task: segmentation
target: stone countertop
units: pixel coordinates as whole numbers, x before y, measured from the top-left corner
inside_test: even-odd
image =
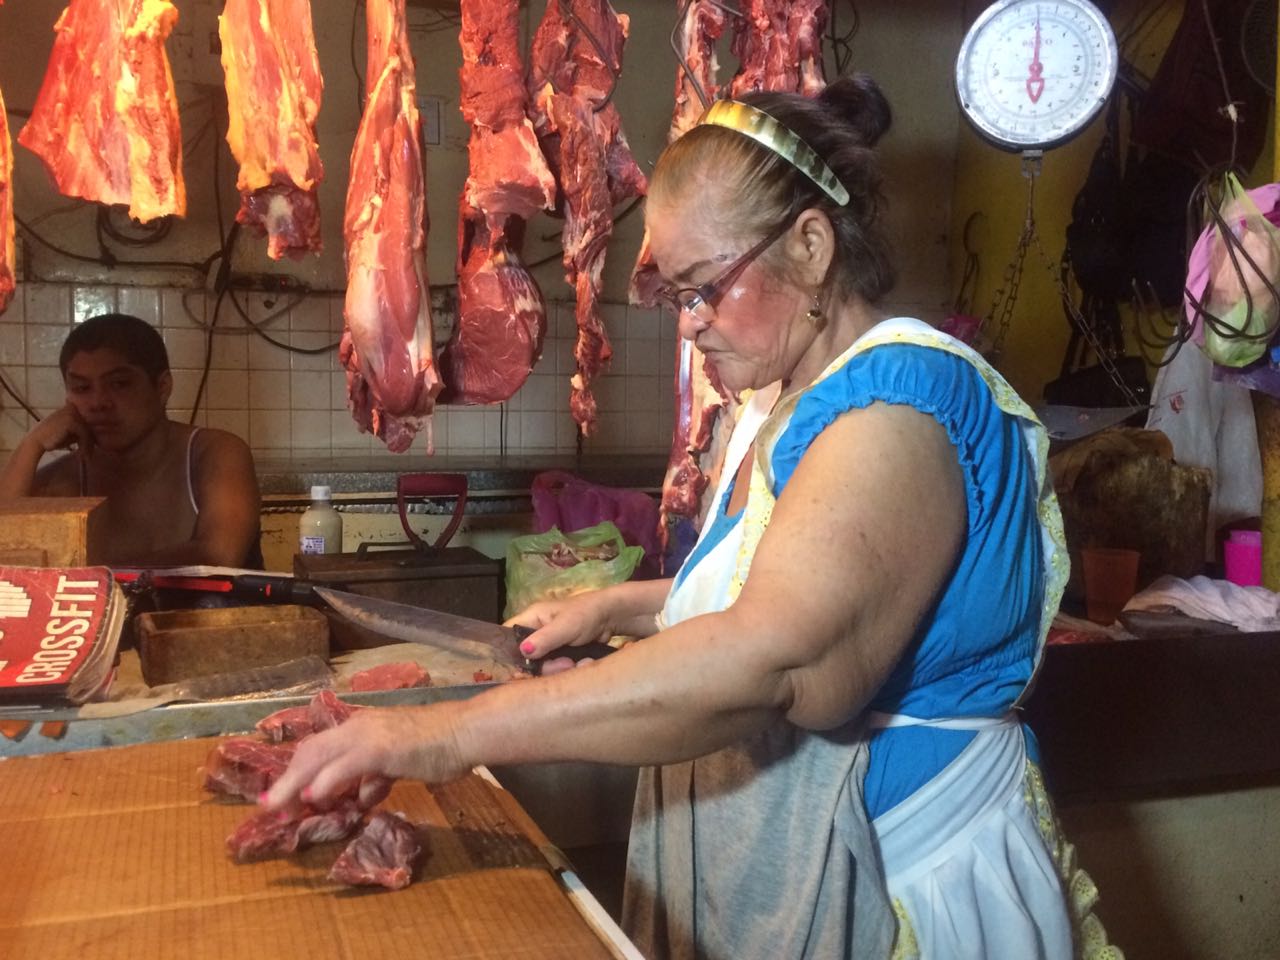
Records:
[[[406,457],[384,454],[361,456],[305,457],[286,459],[262,458],[257,461],[258,480],[263,497],[307,496],[312,485],[329,485],[336,497],[356,493],[394,493],[398,475],[410,473],[463,473],[468,477],[468,494],[482,496],[528,491],[535,475],[546,470],[562,470],[602,485],[659,492],[667,465],[664,454],[629,454],[581,456],[549,454],[545,456]]]

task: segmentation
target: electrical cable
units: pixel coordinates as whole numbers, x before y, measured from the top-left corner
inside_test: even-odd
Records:
[[[852,25],[842,33],[838,33],[836,24],[839,3],[833,3],[830,9],[830,17],[828,25],[828,37],[835,59],[836,77],[844,76],[853,58],[852,42],[859,30],[861,23],[860,16],[855,0],[848,0],[848,5],[852,14]],[[823,72],[825,80],[825,61],[823,62]]]
[[[357,116],[362,116],[364,109],[364,90],[365,82],[360,72],[356,55],[356,29],[358,21],[358,12],[364,4],[364,0],[354,0],[352,7],[352,19],[349,40],[349,51],[352,70],[355,77],[355,93],[357,104]]]
[[[42,419],[38,413],[19,395],[2,371],[0,371],[0,389],[2,389],[17,403],[21,406],[24,411],[37,422]]]
[[[15,222],[29,236],[38,243],[61,256],[77,261],[96,264],[111,269],[118,266],[166,268],[191,270],[202,274],[206,273],[209,265],[216,257],[216,253],[202,263],[164,260],[137,260],[116,258],[109,250],[103,249],[98,256],[87,256],[70,251],[47,240],[32,228],[30,224],[15,214]]]

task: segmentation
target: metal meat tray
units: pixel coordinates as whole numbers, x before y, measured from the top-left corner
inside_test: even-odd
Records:
[[[312,695],[302,695],[169,704],[110,719],[76,719],[76,710],[0,710],[0,720],[26,721],[29,725],[25,732],[13,739],[0,738],[0,758],[58,753],[159,741],[176,740],[251,732],[258,720],[278,710],[308,703]],[[365,706],[417,705],[440,701],[465,699],[493,686],[489,682],[339,694],[344,701]],[[41,730],[46,723],[59,733],[55,736]]]

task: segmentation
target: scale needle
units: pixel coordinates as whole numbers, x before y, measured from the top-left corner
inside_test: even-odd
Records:
[[[1041,36],[1041,28],[1038,14],[1035,23],[1035,30],[1033,52],[1033,58],[1029,66],[1029,75],[1026,81],[1026,89],[1031,103],[1036,104],[1043,93],[1045,82],[1043,78],[1043,65],[1040,58]]]

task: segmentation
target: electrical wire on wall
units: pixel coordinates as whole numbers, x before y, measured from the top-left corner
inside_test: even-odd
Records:
[[[852,43],[858,32],[861,24],[860,15],[855,0],[847,0],[851,18],[851,24],[842,31],[837,25],[839,0],[831,5],[828,27],[828,38],[832,51],[835,68],[835,77],[841,77],[846,73],[853,61]],[[823,57],[823,75],[826,80],[825,57]]]

